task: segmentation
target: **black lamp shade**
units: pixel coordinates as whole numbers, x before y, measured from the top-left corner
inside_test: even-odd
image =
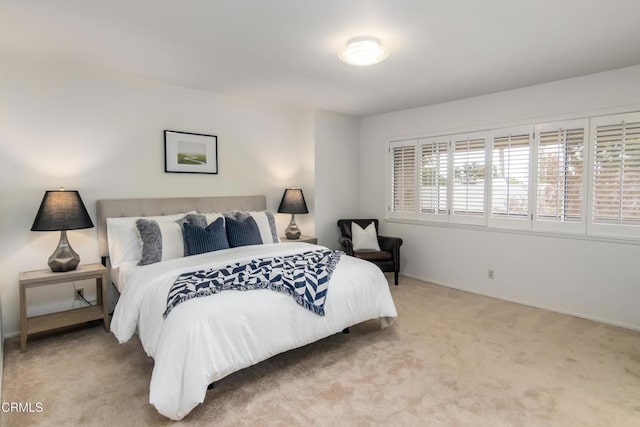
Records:
[[[280,205],[278,209],[278,213],[303,214],[309,213],[302,190],[300,189],[285,189]]]
[[[90,228],[94,227],[90,217],[80,196],[78,191],[72,191],[60,190],[58,191],[46,191],[33,224],[31,231],[58,231]]]

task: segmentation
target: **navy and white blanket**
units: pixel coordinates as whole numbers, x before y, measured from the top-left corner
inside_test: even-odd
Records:
[[[237,290],[242,291],[258,289],[269,289],[289,295],[301,306],[319,315],[324,317],[324,308],[330,278],[343,253],[342,251],[322,249],[286,256],[265,257],[246,262],[240,262],[218,269],[210,269],[181,274],[170,288],[167,300],[167,306],[163,315],[165,319],[177,305],[190,299],[212,295],[225,290]]]

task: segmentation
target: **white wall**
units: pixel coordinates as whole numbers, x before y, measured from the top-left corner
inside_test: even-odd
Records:
[[[29,231],[45,190],[59,188],[78,189],[95,223],[95,201],[101,198],[265,194],[269,210],[276,210],[284,189],[289,186],[303,187],[312,214],[300,216],[299,225],[308,234],[314,234],[314,137],[312,113],[307,110],[197,91],[110,73],[0,55],[0,205],[0,282],[4,331],[9,334],[18,331],[18,272],[47,268],[47,258],[56,246],[59,233]],[[218,135],[219,175],[169,174],[164,172],[163,129],[179,130]],[[36,289],[29,299],[29,315],[73,307],[71,284]],[[95,229],[69,231],[69,239],[83,263],[100,262]],[[286,227],[289,215],[277,215],[280,229]]]
[[[314,145],[315,149],[315,193],[317,202],[315,210],[316,232],[319,244],[332,248],[339,248],[338,239],[340,235],[336,224],[337,219],[353,217],[358,213],[359,175],[359,118],[342,114],[320,111],[316,111],[314,115],[315,119],[314,127],[315,131]]]
[[[4,366],[3,368],[4,362],[4,335],[2,327],[2,304],[1,291],[0,294],[0,401],[2,401],[3,378]]]
[[[440,284],[607,322],[640,329],[640,244],[628,244],[502,232],[383,222],[381,227],[384,234],[403,237],[405,243],[402,249],[403,273]],[[366,117],[361,122],[360,145],[360,215],[384,218],[386,205],[388,139],[405,136],[428,136],[433,134],[482,129],[506,125],[632,109],[640,110],[640,65],[619,70],[425,107]],[[487,270],[495,269],[495,280],[487,279]]]

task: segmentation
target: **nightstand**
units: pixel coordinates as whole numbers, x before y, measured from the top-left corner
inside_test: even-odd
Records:
[[[280,241],[284,243],[285,242],[302,242],[306,243],[317,244],[317,238],[312,236],[301,235],[299,239],[292,240],[285,237],[280,236]]]
[[[53,272],[49,269],[19,273],[20,302],[21,346],[21,351],[26,351],[27,336],[34,334],[80,324],[94,320],[103,319],[105,331],[109,332],[109,322],[106,269],[102,264],[95,264],[79,265],[76,270],[65,272]],[[96,279],[96,305],[31,317],[27,317],[26,309],[27,305],[26,296],[26,289],[61,283],[78,281],[89,279]]]

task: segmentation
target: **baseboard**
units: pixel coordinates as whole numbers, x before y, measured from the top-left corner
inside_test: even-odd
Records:
[[[466,288],[462,286],[453,285],[433,280],[404,273],[401,274],[405,276],[417,280],[426,282],[440,286],[459,290],[493,298],[501,300],[515,303],[548,311],[580,318],[614,326],[620,327],[637,331],[640,331],[640,325],[634,325],[601,318],[582,313],[559,309],[554,307],[536,304],[521,300],[506,298],[503,296],[491,293],[483,292],[479,292],[478,290]]]

